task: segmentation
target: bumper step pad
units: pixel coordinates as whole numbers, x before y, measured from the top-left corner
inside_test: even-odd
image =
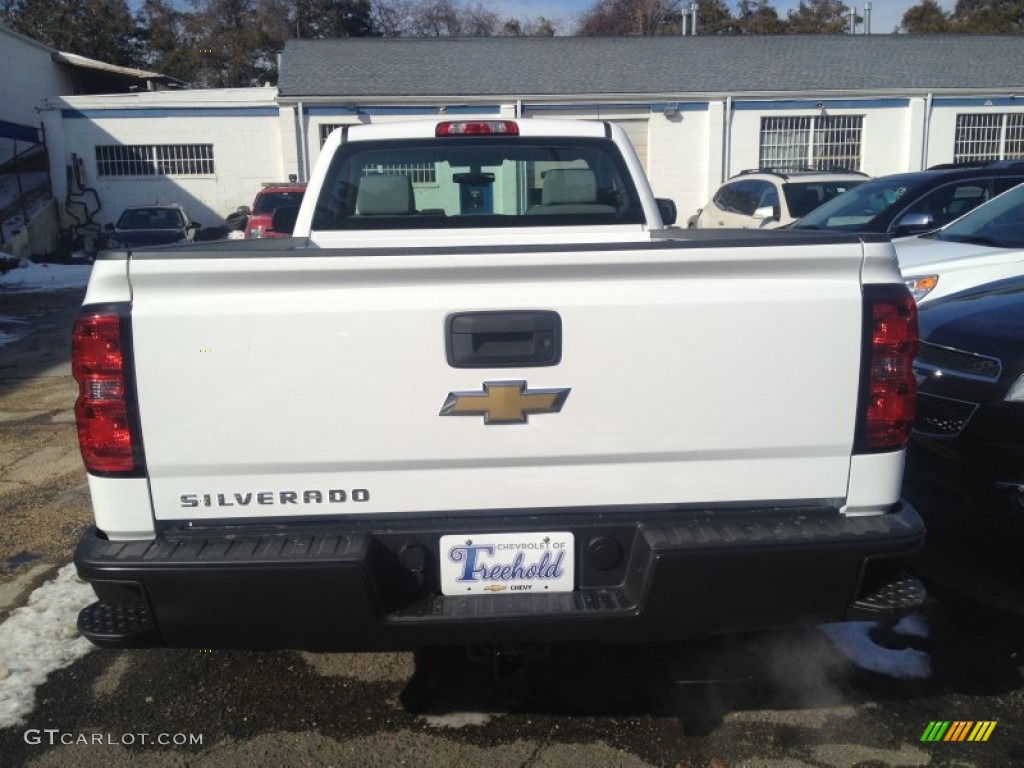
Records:
[[[140,603],[117,603],[95,602],[80,612],[77,624],[79,633],[98,646],[118,648],[152,646],[157,638],[156,628],[148,608]]]
[[[896,580],[857,600],[851,605],[848,620],[864,620],[895,619],[911,614],[922,606],[926,598],[926,591],[921,581],[904,573]]]

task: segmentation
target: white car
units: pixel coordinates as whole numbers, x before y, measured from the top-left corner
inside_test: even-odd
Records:
[[[790,171],[766,169],[755,169],[742,172],[723,184],[708,203],[689,220],[689,228],[769,228],[788,224],[802,217],[829,200],[867,180],[868,176],[859,172],[839,171]]]
[[[1024,183],[1003,193],[935,232],[915,237],[894,240],[901,270],[907,284],[919,304],[997,280],[1024,275]]]

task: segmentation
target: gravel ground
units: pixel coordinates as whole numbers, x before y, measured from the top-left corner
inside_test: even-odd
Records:
[[[55,565],[69,561],[79,535],[91,518],[86,479],[77,446],[73,410],[77,389],[70,372],[70,327],[85,290],[77,289],[45,294],[0,294],[0,315],[29,321],[32,331],[17,342],[0,347],[0,507],[4,512],[4,534],[0,539],[0,574],[16,575],[41,562]]]

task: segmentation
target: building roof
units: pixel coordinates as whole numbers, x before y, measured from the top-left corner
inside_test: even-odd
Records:
[[[164,83],[185,86],[184,81],[160,73],[123,66],[115,65],[67,52],[53,52],[52,57],[55,62],[84,70],[93,70],[117,75],[121,75],[141,80],[158,80]]]
[[[0,33],[21,42],[48,52],[52,52],[52,49],[39,42],[19,33],[8,27],[0,25]]]
[[[202,89],[182,89],[105,94],[53,96],[41,101],[39,110],[69,110],[87,112],[98,110],[109,110],[126,114],[132,111],[164,110],[173,114],[183,110],[197,111],[206,110],[229,109],[235,112],[244,109],[278,112],[276,97],[278,89],[271,87],[252,87],[246,88]]]
[[[171,87],[184,87],[186,83],[176,78],[160,73],[134,68],[114,65],[69,52],[58,51],[40,42],[19,33],[7,27],[0,26],[0,34],[37,49],[48,53],[54,62],[86,76],[98,74],[108,76],[114,82],[127,86],[132,83],[138,83],[144,85],[149,82]]]
[[[281,99],[332,97],[432,97],[687,94],[769,94],[809,92],[1024,91],[1024,40],[1019,36],[924,35],[773,36],[622,37],[618,38],[573,37],[411,38],[349,38],[326,40],[291,40],[285,46],[279,84]]]

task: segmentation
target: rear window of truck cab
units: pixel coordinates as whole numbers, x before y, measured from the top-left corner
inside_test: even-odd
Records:
[[[472,227],[506,227],[644,223],[644,217],[638,194],[618,148],[610,140],[571,138],[456,137],[439,139],[409,139],[373,142],[354,142],[342,146],[332,160],[313,218],[313,230]]]

